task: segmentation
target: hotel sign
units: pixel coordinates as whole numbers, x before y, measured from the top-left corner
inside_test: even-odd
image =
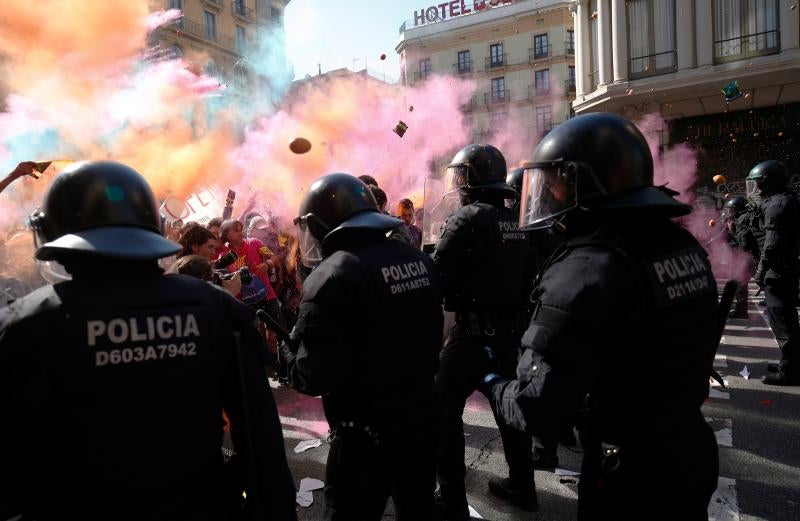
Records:
[[[483,11],[488,9],[502,6],[512,4],[514,0],[455,0],[428,7],[414,12],[414,25],[416,26],[443,21],[447,19]]]

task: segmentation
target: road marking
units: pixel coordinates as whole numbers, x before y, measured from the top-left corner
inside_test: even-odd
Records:
[[[730,399],[730,394],[726,392],[722,392],[717,390],[713,388],[709,388],[709,398],[713,398],[726,400]]]
[[[713,367],[728,367],[726,355],[716,354],[714,360]],[[724,342],[725,337],[722,338],[723,342],[721,343],[725,343]]]
[[[712,497],[708,507],[709,521],[740,521],[738,503],[736,489],[736,480],[719,476],[717,489]]]
[[[717,419],[719,418],[706,417],[705,419],[711,426],[714,431],[717,442],[719,446],[732,447],[732,419]]]

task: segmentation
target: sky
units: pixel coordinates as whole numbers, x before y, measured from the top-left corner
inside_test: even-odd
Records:
[[[413,11],[438,3],[433,0],[393,0],[377,2],[373,0],[291,0],[285,11],[285,22],[288,60],[294,64],[295,79],[317,74],[319,63],[323,72],[343,67],[358,70],[368,67],[395,80],[399,78],[399,57],[395,50],[399,35],[399,26],[406,20],[413,19]],[[380,55],[386,53],[386,59],[381,62]]]

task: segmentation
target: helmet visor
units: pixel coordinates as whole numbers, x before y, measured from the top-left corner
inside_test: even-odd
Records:
[[[544,167],[534,166],[526,167],[523,176],[523,182],[520,205],[520,228],[535,229],[550,227],[553,219],[578,206],[577,191],[574,176],[563,171],[561,165]]]
[[[51,284],[56,284],[71,280],[72,278],[71,274],[67,272],[64,266],[55,260],[43,261],[36,259],[35,260],[37,270],[44,280]],[[41,228],[37,225],[35,215],[28,220],[28,225],[32,233],[35,250],[39,250],[47,241],[41,235]]]
[[[756,179],[747,179],[746,182],[746,194],[748,197],[754,194],[758,189],[758,184]]]
[[[312,235],[305,218],[294,219],[298,229],[298,244],[300,251],[302,264],[308,268],[314,268],[322,262],[323,258],[321,243]]]
[[[468,171],[469,169],[468,165],[460,164],[456,165],[451,165],[447,167],[445,178],[445,194],[456,191],[456,190],[467,187],[469,183]]]

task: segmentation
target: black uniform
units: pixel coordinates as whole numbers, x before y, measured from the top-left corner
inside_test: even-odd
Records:
[[[800,262],[798,262],[798,249],[800,249],[800,204],[792,192],[783,192],[766,197],[761,207],[760,218],[760,225],[765,234],[756,276],[757,280],[763,284],[769,322],[782,353],[780,367],[780,372],[792,379],[800,380],[800,328],[798,325],[797,300],[798,275],[800,277]]]
[[[441,356],[441,365],[437,379],[437,388],[442,397],[444,412],[442,436],[437,457],[437,473],[443,499],[453,520],[468,516],[465,486],[465,449],[462,417],[466,400],[476,388],[479,368],[474,362],[481,357],[484,346],[489,346],[497,353],[501,372],[508,377],[513,376],[519,354],[517,331],[522,328],[520,318],[524,312],[526,263],[529,250],[529,237],[518,229],[519,216],[509,209],[484,203],[474,203],[462,207],[447,220],[433,257],[441,277],[446,310],[455,312],[455,324],[447,337]],[[533,487],[532,441],[530,436],[507,427],[499,417],[498,422],[511,482]]]
[[[386,239],[383,230],[361,230],[331,248],[333,252],[320,263],[304,282],[298,322],[292,333],[297,356],[288,355],[290,380],[295,389],[308,395],[322,395],[326,416],[333,434],[326,470],[324,520],[381,520],[389,496],[393,497],[398,519],[413,521],[431,519],[435,484],[434,462],[436,411],[433,386],[441,343],[443,323],[440,288],[433,263],[427,255],[400,241]]]
[[[5,419],[0,430],[0,488],[11,506],[41,519],[222,520],[231,517],[224,493],[222,445],[224,408],[230,418],[234,443],[245,461],[255,459],[262,507],[268,519],[296,520],[294,485],[287,464],[277,411],[256,353],[264,348],[248,309],[220,289],[188,277],[162,274],[155,261],[128,261],[101,259],[73,268],[74,280],[41,288],[0,311],[0,414]],[[240,332],[255,452],[248,455],[242,441],[242,410],[234,351],[234,335]]]
[[[668,220],[634,220],[601,226],[597,231],[570,239],[553,257],[534,292],[538,302],[529,328],[523,338],[523,354],[517,370],[517,379],[491,387],[490,398],[508,423],[544,439],[555,439],[559,428],[572,423],[580,411],[579,426],[585,452],[580,482],[579,513],[580,520],[706,519],[706,506],[716,487],[718,460],[715,437],[699,410],[708,393],[708,379],[716,350],[717,289],[705,252],[691,235]],[[642,381],[650,382],[643,391]]]

